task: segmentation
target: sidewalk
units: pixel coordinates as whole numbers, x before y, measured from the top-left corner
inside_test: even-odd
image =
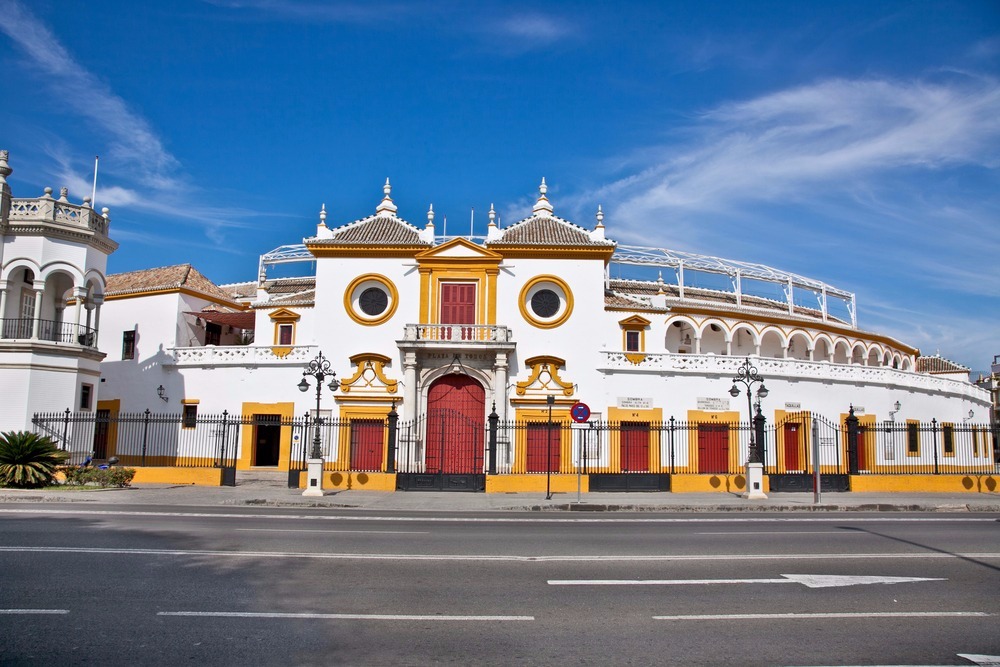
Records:
[[[400,511],[571,511],[594,512],[771,512],[860,511],[971,512],[1000,512],[1000,493],[937,494],[929,493],[824,493],[819,504],[815,504],[813,493],[773,493],[766,499],[751,501],[730,493],[614,493],[554,494],[551,500],[538,493],[496,494],[453,492],[411,492],[327,491],[323,497],[303,497],[301,490],[291,489],[274,482],[254,481],[231,487],[182,486],[158,484],[139,484],[127,489],[59,490],[26,490],[0,489],[0,503],[46,503],[133,504],[181,507],[260,506]]]

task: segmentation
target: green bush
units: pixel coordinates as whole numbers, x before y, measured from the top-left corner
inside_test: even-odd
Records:
[[[83,486],[94,485],[104,488],[128,488],[137,471],[133,468],[113,467],[102,469],[95,467],[86,467],[68,466],[60,469],[65,475],[67,485]]]
[[[59,449],[50,438],[26,431],[12,432],[0,433],[0,486],[16,488],[37,488],[51,484],[57,467],[67,459],[70,454]]]

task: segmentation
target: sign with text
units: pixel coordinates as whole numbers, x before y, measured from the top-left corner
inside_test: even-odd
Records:
[[[621,409],[630,409],[634,410],[639,409],[652,409],[652,399],[644,397],[617,397],[617,407]]]
[[[697,403],[697,409],[705,411],[728,411],[730,408],[730,404],[729,399],[714,397],[699,397],[696,399]]]
[[[796,412],[801,411],[801,402],[787,402],[783,405],[786,411],[794,411]]]

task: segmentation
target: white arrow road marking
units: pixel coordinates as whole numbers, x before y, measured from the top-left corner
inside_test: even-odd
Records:
[[[549,585],[699,585],[722,584],[762,584],[799,583],[811,588],[825,588],[869,584],[890,584],[929,581],[944,581],[944,578],[895,577],[869,576],[855,576],[782,574],[780,579],[690,579],[668,580],[548,580]]]
[[[957,654],[958,656],[983,667],[1000,667],[1000,656],[996,656],[975,654]]]
[[[846,619],[861,618],[867,619],[874,618],[915,618],[970,617],[977,618],[992,617],[996,614],[981,612],[941,611],[943,612],[847,612],[751,614],[705,615],[682,615],[652,616],[654,620],[698,621],[711,620],[772,620],[819,619],[842,618]]]
[[[535,616],[476,616],[454,615],[414,615],[392,614],[348,614],[326,613],[290,613],[268,612],[215,612],[178,611],[174,612],[158,612],[156,616],[191,617],[257,618],[300,619],[366,620],[421,621],[535,621]]]

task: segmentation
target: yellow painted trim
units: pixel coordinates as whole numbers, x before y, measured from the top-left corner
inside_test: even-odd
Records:
[[[496,325],[496,283],[502,256],[465,239],[459,238],[419,253],[416,257],[421,280],[420,291],[420,324],[440,323],[440,293],[442,283],[476,283],[476,324]],[[459,245],[472,251],[474,255],[463,257],[445,256],[448,250]]]
[[[642,363],[645,358],[645,348],[646,344],[645,337],[646,330],[650,327],[651,323],[650,321],[637,315],[632,316],[619,321],[622,332],[622,350],[626,352],[626,357],[631,363],[636,364]],[[628,350],[628,334],[631,332],[638,332],[639,336],[639,344],[637,350]]]
[[[351,429],[346,426],[350,420],[386,420],[392,406],[381,405],[367,406],[352,404],[342,404],[338,401],[340,405],[339,418],[343,426],[339,429],[338,450],[336,461],[347,467],[350,466]],[[383,441],[381,463],[383,471],[386,463],[388,444],[388,424],[383,429]]]
[[[300,313],[284,308],[279,308],[279,309],[269,314],[269,318],[274,322],[297,322],[301,317]]]
[[[607,407],[607,418],[609,422],[618,424],[619,429],[609,429],[609,464],[607,469],[592,472],[621,472],[621,423],[628,422],[648,423],[650,425],[647,463],[649,472],[661,472],[661,464],[660,457],[661,445],[660,438],[661,430],[653,426],[662,423],[663,415],[662,408],[640,409],[626,409],[611,406]]]
[[[122,294],[117,294],[105,295],[104,302],[169,294],[182,294],[206,300],[214,304],[233,308],[240,311],[248,310],[248,306],[244,304],[219,298],[217,296],[195,290],[188,288],[183,287],[179,288],[173,288],[146,290],[139,290]]]
[[[383,492],[394,492],[396,488],[396,473],[359,472],[347,471],[324,471],[323,476],[323,485],[324,489]],[[307,481],[306,475],[301,475],[300,480],[300,488],[304,488]]]
[[[294,403],[290,402],[268,403],[244,402],[241,409],[242,414],[249,417],[241,428],[241,453],[236,467],[241,470],[248,470],[254,466],[254,426],[252,422],[252,414],[279,414],[282,422],[279,444],[278,470],[288,470],[290,465],[292,427],[288,425],[294,416]]]
[[[185,399],[181,399],[181,404],[184,405],[196,405],[200,403],[200,399],[193,399],[183,398]]]
[[[548,382],[542,383],[538,382],[543,372],[548,374],[551,382],[561,389],[562,395],[571,396],[574,392],[574,385],[570,382],[563,381],[559,374],[559,369],[565,365],[565,361],[558,357],[546,355],[539,355],[525,360],[525,366],[531,368],[531,374],[527,380],[516,383],[516,395],[523,396],[537,381],[539,385],[535,391],[545,391],[550,388]]]
[[[352,377],[340,382],[339,389],[345,394],[349,393],[355,384],[364,377],[366,371],[370,370],[375,374],[375,379],[381,382],[386,393],[395,394],[398,389],[398,381],[387,378],[383,367],[392,363],[389,357],[376,353],[362,353],[354,355],[349,358],[350,362],[356,366],[356,372]],[[369,380],[366,385],[358,388],[363,389],[373,386]]]
[[[366,326],[374,326],[381,325],[393,317],[399,305],[399,293],[393,282],[388,278],[379,274],[369,273],[357,277],[349,284],[344,294],[344,304],[345,310],[349,317],[357,323]],[[354,302],[354,293],[364,282],[376,282],[383,286],[389,294],[390,303],[385,312],[375,317],[369,317],[362,312],[355,311]]]
[[[638,315],[633,315],[623,319],[618,322],[621,327],[625,329],[640,330],[650,326],[652,322]]]
[[[491,475],[486,478],[486,493],[545,493],[549,484],[553,493],[576,493],[578,488],[578,476],[574,474],[557,474],[553,473],[550,477],[544,474],[523,474]],[[579,475],[580,492],[589,493],[589,475]]]
[[[864,449],[864,456],[865,470],[872,468],[877,460],[875,457],[877,452],[876,433],[877,424],[875,415],[871,414],[857,415],[859,428],[864,427],[862,442]],[[848,432],[846,423],[849,413],[841,413],[840,422],[843,462],[849,462],[848,447]],[[859,457],[859,468],[861,462]]]
[[[523,258],[567,259],[601,259],[606,262],[610,260],[614,253],[615,247],[583,247],[569,248],[558,245],[511,245],[509,246],[490,246],[506,259]]]
[[[563,473],[575,472],[576,468],[572,464],[572,440],[570,430],[565,426],[573,422],[569,412],[569,406],[559,406],[553,405],[551,416],[553,427],[557,434],[552,437],[560,437],[559,448],[560,455],[558,472]],[[527,438],[528,428],[515,429],[515,453],[512,472],[516,474],[528,474],[526,470],[527,454]],[[515,421],[520,422],[548,423],[549,413],[547,406],[543,404],[532,407],[515,406]],[[544,481],[546,475],[542,473],[531,473],[532,476],[541,476]]]
[[[898,475],[850,475],[850,492],[917,492],[940,493],[996,493],[1000,487],[1000,475],[993,474],[975,475],[937,475],[933,474],[919,475],[912,474]]]
[[[807,462],[812,458],[809,452],[812,424],[812,417],[809,411],[796,411],[774,410],[773,423],[781,428],[775,428],[775,438],[774,455],[778,471],[782,473],[797,472],[809,472]],[[801,468],[788,469],[785,458],[786,454],[784,439],[784,426],[789,423],[797,423],[799,432],[798,455]],[[835,472],[835,465],[830,465],[830,473]],[[821,473],[827,472],[821,466]]]
[[[528,323],[537,328],[550,329],[560,326],[568,320],[574,309],[574,296],[567,282],[554,275],[539,275],[528,281],[521,290],[518,300],[518,306],[522,316]],[[565,307],[559,316],[550,320],[539,319],[532,313],[528,304],[528,294],[533,287],[544,282],[552,283],[562,290],[565,301]]]
[[[222,468],[202,467],[197,468],[185,467],[135,467],[136,473],[132,480],[133,484],[170,484],[204,486],[222,486]]]
[[[730,493],[742,492],[746,490],[746,477],[741,474],[675,474],[670,476],[671,493],[705,493],[709,492]],[[762,489],[765,493],[769,492],[769,478],[765,475]]]
[[[120,411],[121,399],[97,400],[96,410],[108,410],[110,421],[108,425],[107,443],[106,456],[109,458],[116,455],[116,451],[118,435],[118,416]]]
[[[374,244],[328,245],[316,245],[306,243],[305,247],[314,256],[318,258],[325,257],[360,257],[369,258],[373,256],[386,257],[411,258],[416,256],[427,249],[427,245],[401,246],[393,246]]]
[[[624,356],[631,363],[635,365],[639,365],[646,359],[647,355],[644,353],[632,353],[626,352]]]
[[[739,469],[743,464],[739,456],[739,449],[738,425],[741,414],[737,411],[715,411],[687,410],[687,421],[691,424],[722,424],[729,427],[728,438],[728,470]],[[688,457],[690,472],[698,472],[698,438],[699,432],[697,428],[688,429]],[[721,476],[723,473],[704,473],[714,476]]]

